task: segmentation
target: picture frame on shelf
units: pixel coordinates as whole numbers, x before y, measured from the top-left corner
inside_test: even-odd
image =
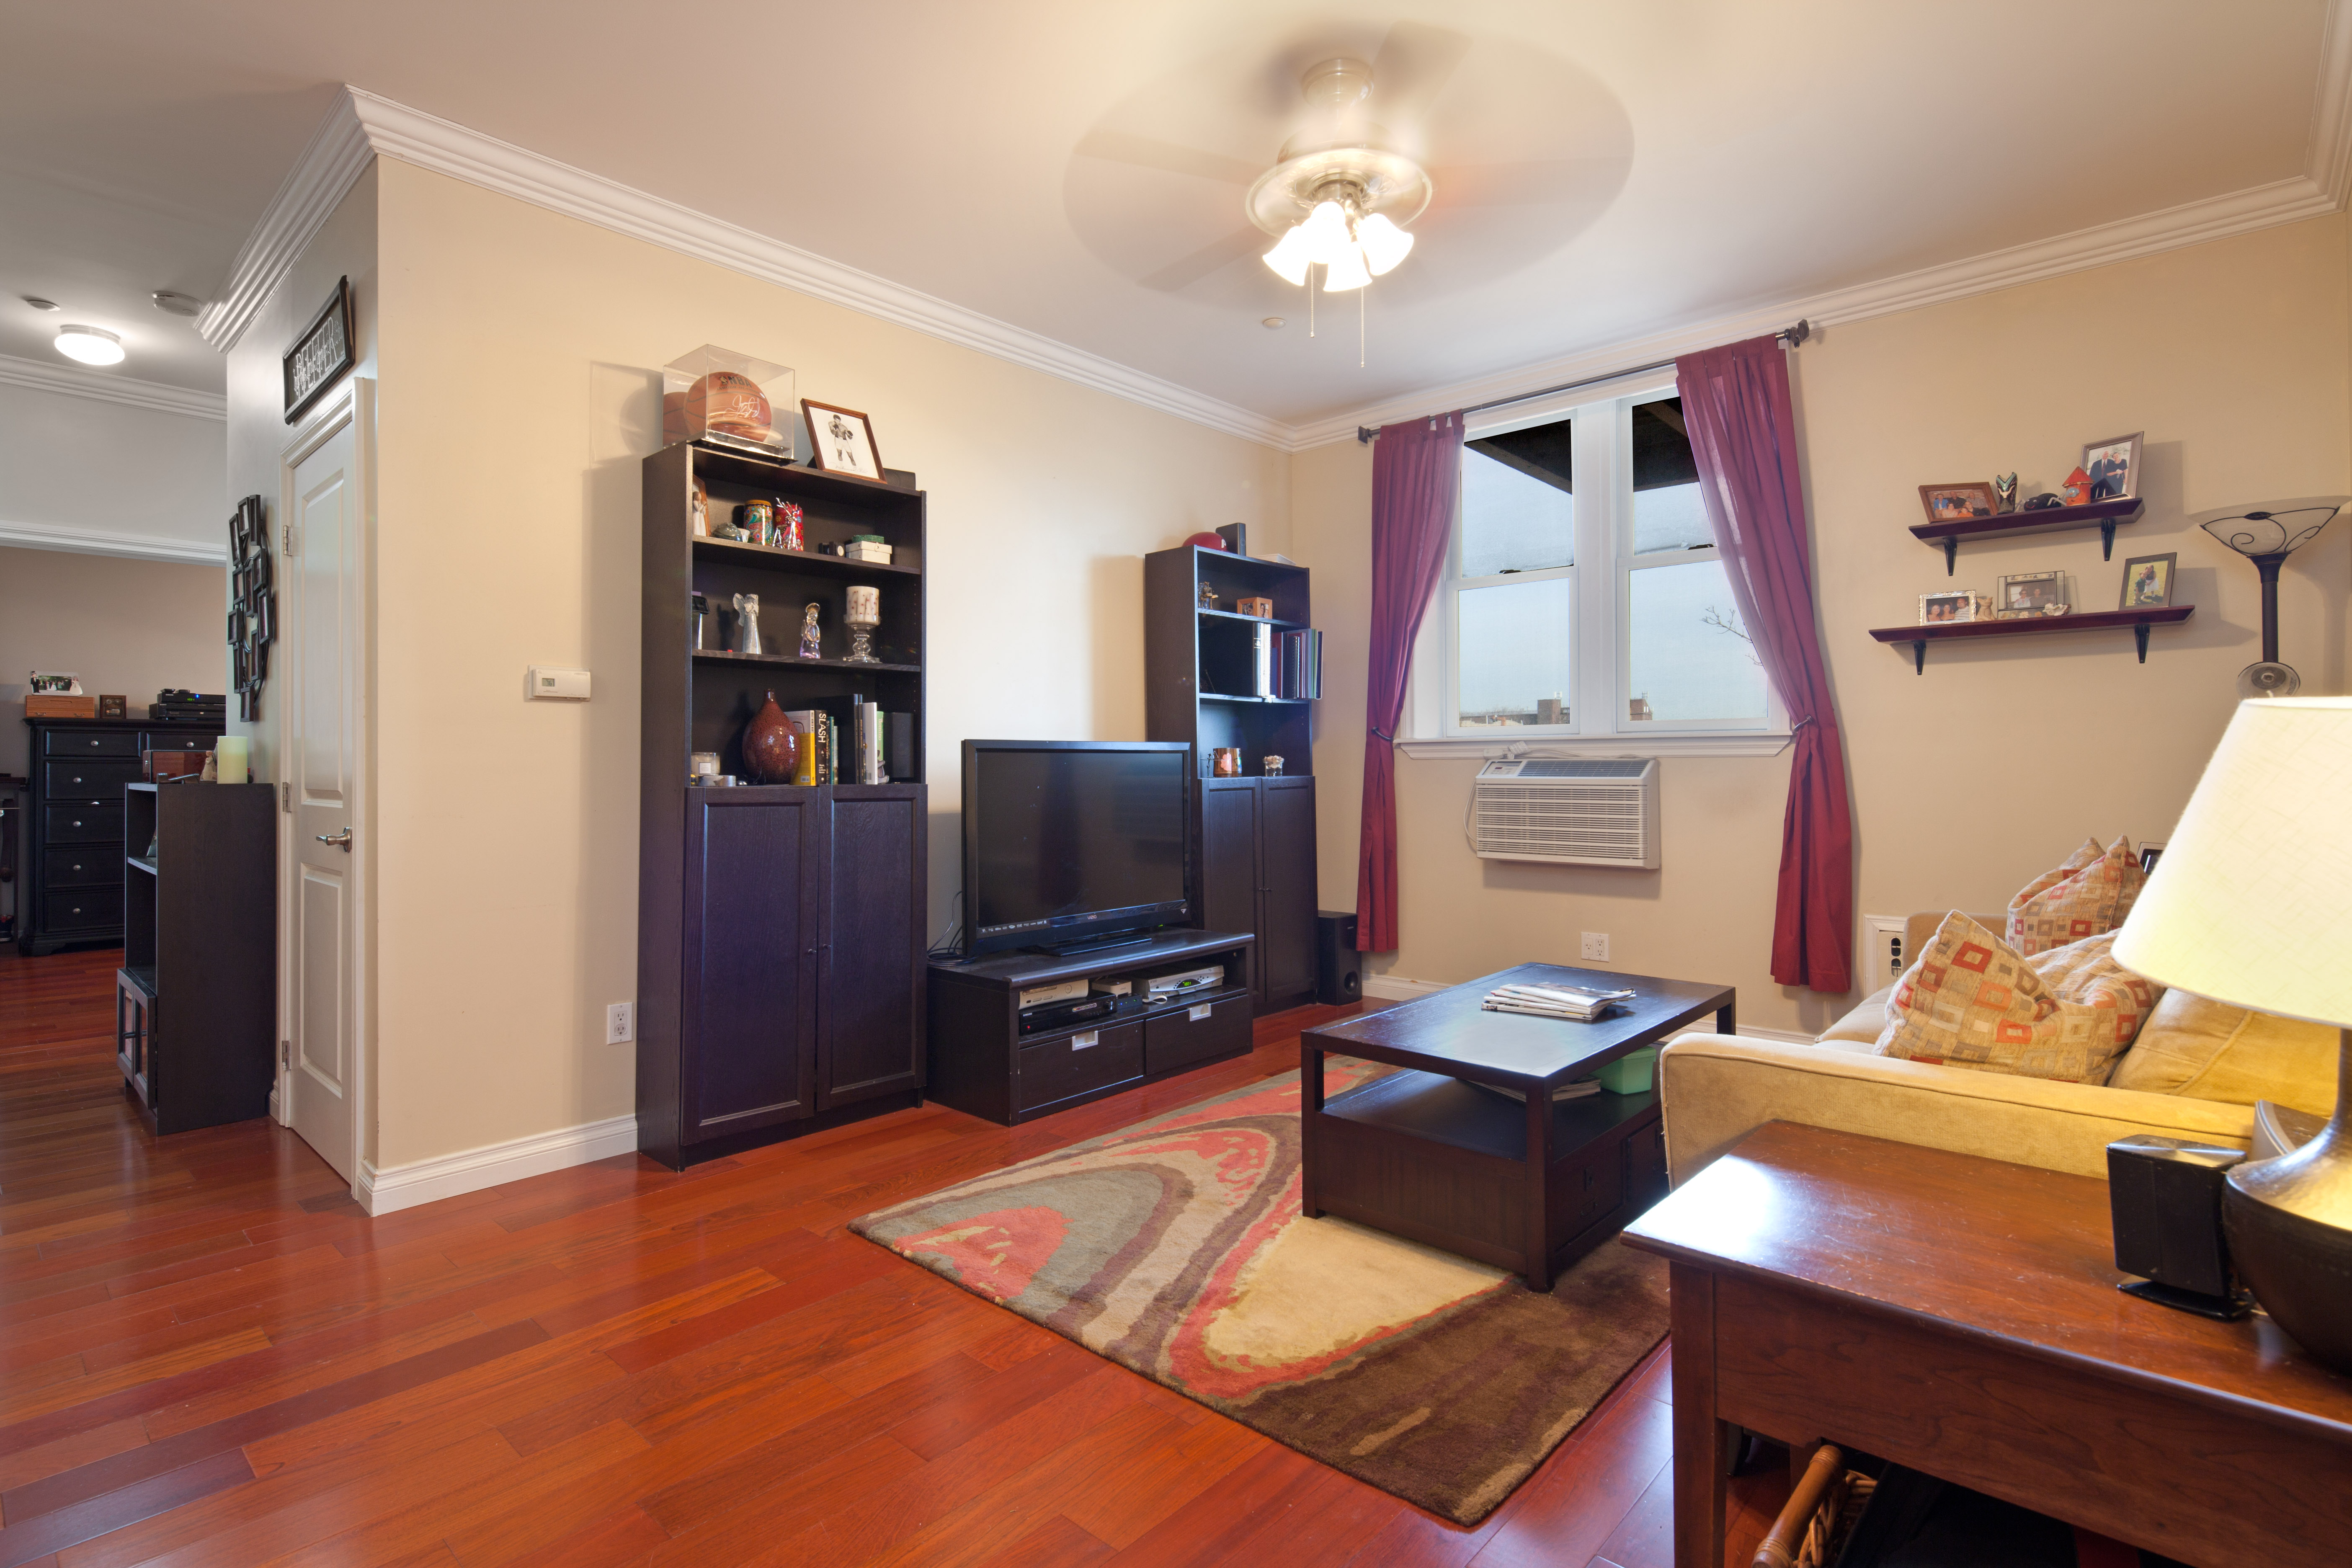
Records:
[[[2003,619],[2063,614],[2069,609],[2064,574],[2057,570],[2000,576],[1995,604],[1997,615]]]
[[[2090,482],[2084,499],[2088,501],[2135,499],[2137,495],[2144,431],[2084,445],[2080,468]]]
[[[810,466],[822,471],[883,484],[887,480],[868,416],[858,411],[804,399],[800,402],[811,436]]]
[[[2128,558],[2124,565],[2118,608],[2126,610],[2167,607],[2174,603],[2177,552]]]
[[[1972,622],[1981,619],[1986,596],[1973,591],[1953,591],[1920,595],[1918,619],[1920,625],[1958,624]]]
[[[1998,497],[1990,481],[1918,486],[1920,499],[1929,522],[1949,522],[1990,519],[1998,514]]]

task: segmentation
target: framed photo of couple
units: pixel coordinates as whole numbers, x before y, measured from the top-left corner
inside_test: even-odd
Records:
[[[2084,445],[2080,466],[2091,482],[2084,500],[2091,501],[2137,498],[2139,481],[2144,431]]]

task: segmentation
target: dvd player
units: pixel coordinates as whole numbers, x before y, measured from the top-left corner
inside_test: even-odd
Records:
[[[1110,1016],[1117,1012],[1118,998],[1110,995],[1094,995],[1066,1001],[1059,1001],[1022,1009],[1019,1014],[1019,1033],[1024,1037],[1063,1027],[1087,1020]]]

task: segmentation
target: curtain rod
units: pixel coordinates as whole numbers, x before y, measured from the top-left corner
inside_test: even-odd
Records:
[[[1464,415],[1505,406],[1674,365],[1678,361],[1670,359],[1611,372],[1523,394],[1471,405],[1459,411]],[[1790,349],[1801,345],[1811,337],[1810,321],[1801,318],[1796,324],[1772,334]],[[1355,435],[1360,444],[1367,444],[1379,435],[1382,426],[1359,426]]]

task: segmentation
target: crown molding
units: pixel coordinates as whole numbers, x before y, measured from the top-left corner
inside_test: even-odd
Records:
[[[2338,208],[2352,199],[2352,9],[2341,0],[2331,0],[2321,40],[2319,73],[2306,159],[2306,174]]]
[[[1802,318],[1818,328],[1912,310],[2332,213],[2343,204],[2309,176],[2297,177],[1837,290],[1712,317],[1470,381],[1408,395],[1290,427],[1290,448],[1296,451],[1352,437],[1359,427],[1503,399],[1780,330]]]
[[[166,413],[218,421],[226,419],[226,396],[74,367],[51,365],[16,356],[0,355],[0,384],[35,391],[91,399]]]
[[[224,351],[234,343],[373,154],[387,156],[640,240],[1255,442],[1286,447],[1287,429],[1274,419],[726,222],[348,85],[240,253],[222,298],[198,323],[207,342]]]
[[[56,552],[224,567],[227,558],[226,544],[208,545],[184,540],[139,535],[104,533],[89,530],[0,520],[0,545]]]
[[[226,285],[199,316],[195,327],[205,342],[224,354],[233,348],[374,155],[348,89],[339,95],[235,258]]]

